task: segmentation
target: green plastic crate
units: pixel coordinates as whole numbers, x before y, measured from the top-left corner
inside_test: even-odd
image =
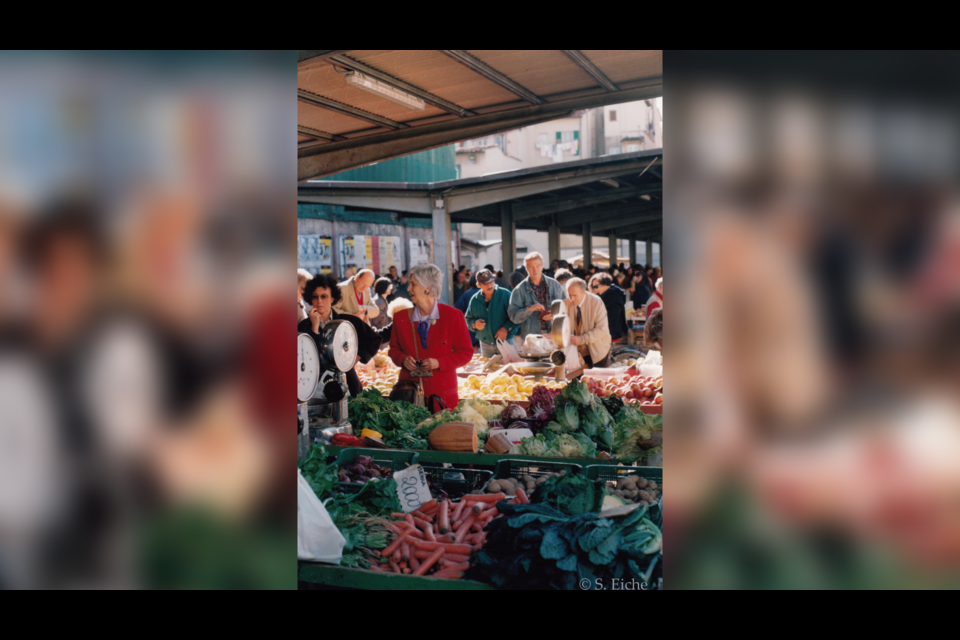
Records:
[[[425,473],[429,478],[433,489],[439,489],[447,493],[452,499],[456,499],[475,490],[480,490],[488,481],[493,474],[491,470],[457,468],[434,465],[421,465]]]
[[[494,474],[494,479],[513,477],[519,479],[519,476],[528,475],[535,478],[552,474],[564,470],[569,474],[581,474],[583,468],[578,464],[537,460],[527,460],[509,459],[499,461],[496,466]]]
[[[600,480],[605,482],[612,481],[616,482],[621,478],[629,476],[638,476],[643,479],[652,480],[656,482],[661,493],[661,498],[660,502],[662,503],[662,467],[630,467],[626,466],[597,464],[597,465],[588,465],[584,472],[587,478],[594,480]]]
[[[357,456],[364,455],[370,456],[378,466],[396,471],[400,471],[417,463],[418,453],[411,451],[393,450],[369,448],[345,448],[338,454],[336,462],[338,467],[342,465],[353,461]],[[356,483],[346,483],[342,482],[337,484],[344,489],[358,490],[364,485]]]

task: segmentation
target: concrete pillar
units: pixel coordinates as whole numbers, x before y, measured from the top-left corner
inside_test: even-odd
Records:
[[[614,231],[610,229],[608,236],[608,250],[610,258],[610,268],[616,268],[619,263],[618,260],[618,246],[617,237]]]
[[[584,270],[588,269],[590,264],[592,263],[592,248],[591,223],[583,223],[582,228],[582,237],[584,262],[583,266]]]
[[[637,243],[636,234],[629,235],[629,254],[630,266],[634,266],[637,262],[636,241]]]
[[[648,239],[645,242],[645,246],[646,258],[645,265],[652,266],[653,259],[652,258],[652,241]]]
[[[509,274],[516,270],[516,227],[510,202],[504,202],[499,205],[501,218],[502,256],[504,279],[509,281]]]
[[[548,229],[548,252],[549,254],[547,267],[548,269],[553,260],[560,260],[560,233],[559,228],[556,224],[556,220],[555,216],[551,218],[551,223]]]
[[[659,262],[662,270],[664,261],[663,246],[662,237],[657,239],[659,259]]]
[[[432,223],[434,246],[434,264],[442,271],[444,283],[438,300],[443,303],[453,305],[453,284],[451,274],[451,221],[441,198],[437,197],[434,200],[434,207],[432,211]]]

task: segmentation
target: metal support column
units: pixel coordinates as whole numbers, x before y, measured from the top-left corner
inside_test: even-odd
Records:
[[[609,263],[610,268],[618,268],[619,263],[618,258],[618,246],[617,237],[614,231],[610,229],[608,236],[608,241]]]
[[[434,199],[432,213],[432,222],[434,246],[434,264],[441,270],[443,277],[443,286],[439,297],[439,301],[446,304],[453,304],[453,286],[451,270],[451,221],[442,199],[438,197]]]
[[[645,265],[652,266],[653,259],[652,258],[653,253],[652,252],[652,241],[648,239],[645,243],[646,260]]]
[[[500,203],[501,230],[502,244],[502,267],[505,281],[509,279],[509,274],[516,270],[516,226],[514,219],[512,207],[512,203],[508,201]]]
[[[554,260],[560,260],[560,233],[559,228],[556,223],[556,216],[551,216],[551,223],[548,229],[548,252],[549,254],[548,261],[551,265]]]
[[[592,262],[592,250],[591,223],[587,222],[582,225],[583,258],[584,262],[583,266],[584,270],[587,270]]]
[[[631,234],[629,237],[629,256],[630,266],[634,266],[637,262],[636,240],[636,234]]]

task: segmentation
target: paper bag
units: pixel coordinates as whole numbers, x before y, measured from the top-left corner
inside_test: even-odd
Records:
[[[298,469],[298,559],[315,561],[339,565],[342,557],[342,550],[346,542],[323,505]]]
[[[502,362],[505,363],[520,362],[521,359],[514,345],[507,341],[498,339],[496,343],[502,357]]]

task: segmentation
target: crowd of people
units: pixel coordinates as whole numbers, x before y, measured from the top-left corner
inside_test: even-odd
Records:
[[[380,277],[368,268],[357,271],[339,283],[333,275],[298,271],[298,331],[319,337],[325,324],[332,319],[344,319],[356,327],[360,347],[357,362],[369,362],[379,348],[388,344],[390,359],[401,368],[400,382],[412,380],[410,373],[423,368],[432,374],[419,378],[425,398],[434,411],[457,405],[456,369],[468,363],[477,349],[486,358],[501,352],[501,343],[511,343],[520,351],[528,335],[549,335],[553,325],[552,303],[560,299],[571,322],[571,344],[577,348],[583,368],[607,367],[613,345],[627,338],[626,302],[631,300],[635,309],[646,309],[645,344],[660,351],[662,340],[662,276],[660,267],[637,265],[601,269],[594,265],[583,268],[555,259],[547,270],[542,255],[535,251],[524,256],[523,265],[504,280],[504,274],[488,265],[474,274],[464,265],[450,273],[454,287],[453,305],[438,303],[445,277],[436,265],[419,265],[398,275],[396,266]],[[355,374],[347,376],[353,394],[359,393],[359,381]]]

